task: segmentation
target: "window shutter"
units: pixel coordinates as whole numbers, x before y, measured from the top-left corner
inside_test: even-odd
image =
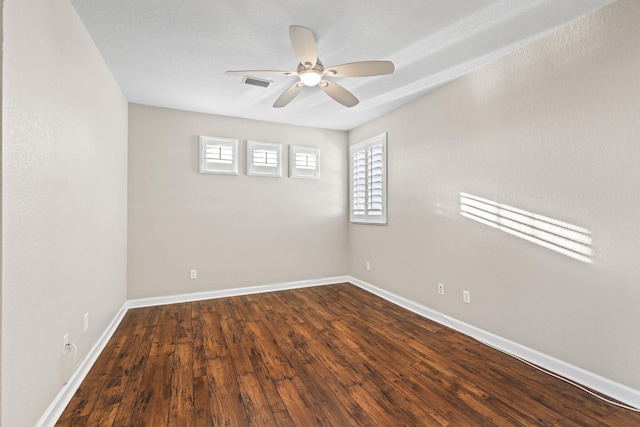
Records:
[[[350,218],[352,222],[386,224],[386,142],[387,138],[385,133],[350,147]]]
[[[228,174],[237,175],[237,147],[238,141],[235,139],[231,139],[203,136],[199,136],[200,152],[200,156],[199,173]]]
[[[368,203],[367,210],[369,215],[378,216],[383,215],[383,157],[384,151],[382,145],[378,144],[368,148],[367,153],[368,170],[367,179],[368,186],[367,184]]]
[[[282,145],[278,144],[254,141],[247,141],[247,174],[251,176],[263,176],[280,177],[282,172],[282,163],[281,159]]]
[[[274,168],[278,166],[278,154],[276,150],[261,149],[257,149],[253,151],[253,166],[273,167]]]
[[[293,178],[304,178],[319,179],[319,159],[320,149],[316,147],[289,145],[289,175]]]
[[[220,145],[207,145],[205,149],[205,155],[207,163],[214,163],[231,164],[233,160],[233,151],[232,147]]]
[[[366,153],[364,148],[355,151],[352,155],[352,215],[365,215],[366,213],[367,174],[366,167]]]
[[[316,170],[316,158],[315,154],[305,153],[297,153],[295,159],[295,167],[299,169],[311,169]]]

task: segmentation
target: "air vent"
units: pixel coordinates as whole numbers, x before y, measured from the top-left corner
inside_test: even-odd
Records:
[[[242,81],[244,84],[257,86],[261,87],[266,88],[273,82],[270,81],[261,79],[253,77],[244,77]]]

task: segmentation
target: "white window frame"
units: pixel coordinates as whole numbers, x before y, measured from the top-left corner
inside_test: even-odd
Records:
[[[256,141],[247,141],[247,175],[252,176],[282,177],[282,144],[269,143]],[[265,163],[256,162],[256,156],[262,153],[265,152]],[[271,160],[275,160],[275,164],[271,164]],[[274,153],[275,157],[270,156]]]
[[[350,146],[349,151],[349,199],[350,221],[354,223],[373,224],[383,225],[387,223],[387,134],[386,132],[361,142]],[[356,202],[356,197],[360,197],[360,201]]]
[[[204,136],[199,136],[199,173],[221,174],[238,175],[238,140],[234,139]],[[218,156],[213,155],[212,149],[219,149]],[[228,158],[229,149],[231,152],[231,159]]]
[[[320,149],[317,147],[313,147],[290,145],[289,148],[289,176],[293,178],[320,179],[320,171],[319,167],[320,163]],[[298,164],[298,160],[304,160],[305,157],[307,161],[314,159],[310,163],[303,166]]]

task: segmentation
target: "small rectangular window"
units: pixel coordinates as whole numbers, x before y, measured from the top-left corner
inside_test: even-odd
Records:
[[[295,178],[319,178],[319,147],[308,147],[291,145],[289,149],[290,151],[290,157],[289,161],[290,165],[290,177]]]
[[[228,174],[237,175],[237,150],[238,140],[214,137],[199,136],[199,155],[200,156],[199,169],[199,173]]]
[[[282,174],[282,163],[281,154],[282,148],[281,144],[277,144],[252,141],[247,141],[247,174],[253,176],[265,176],[280,177]]]
[[[386,210],[386,150],[387,134],[385,133],[349,147],[350,149],[349,179],[350,195],[350,218],[351,222],[382,224],[386,224],[387,219]]]

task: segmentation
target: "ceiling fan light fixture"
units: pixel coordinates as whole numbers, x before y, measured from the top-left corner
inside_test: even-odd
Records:
[[[309,86],[315,86],[319,83],[322,78],[321,74],[314,70],[309,70],[299,74],[300,79],[304,85]]]
[[[291,76],[295,75],[300,79],[283,92],[273,105],[274,108],[282,108],[291,102],[301,91],[306,86],[319,86],[326,95],[346,107],[352,107],[358,104],[358,99],[345,88],[330,80],[323,80],[324,77],[366,77],[379,76],[393,73],[395,67],[391,61],[364,61],[341,64],[325,69],[317,54],[315,36],[310,29],[293,24],[289,28],[290,42],[299,61],[297,71],[259,70],[249,70],[227,71],[226,74],[230,75]]]

